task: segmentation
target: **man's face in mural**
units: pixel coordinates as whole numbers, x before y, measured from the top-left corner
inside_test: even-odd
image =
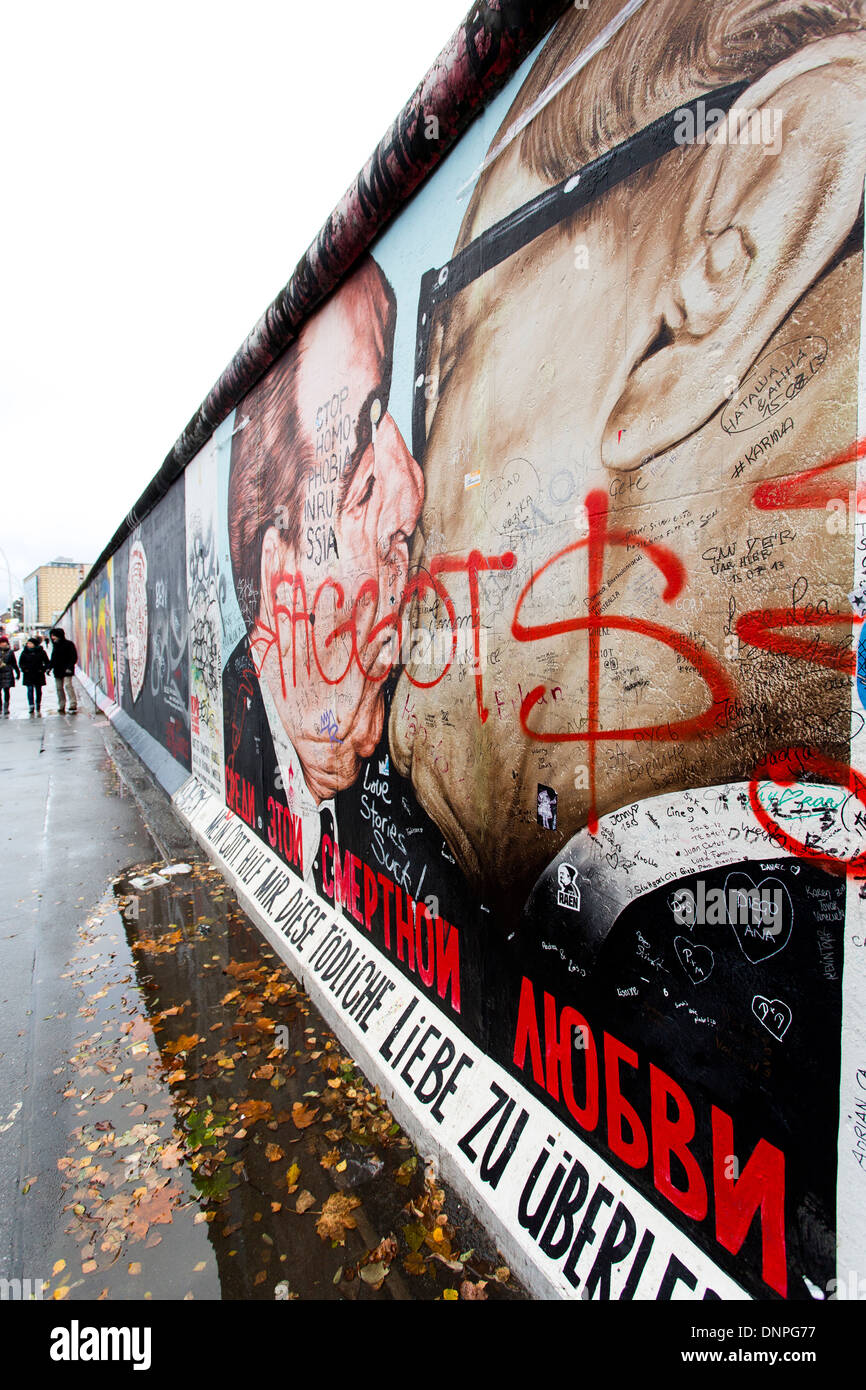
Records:
[[[850,682],[826,667],[747,645],[736,635],[737,618],[753,610],[796,608],[812,603],[835,612],[850,607],[852,537],[828,533],[826,509],[757,506],[753,494],[762,482],[824,462],[851,445],[856,433],[855,391],[861,261],[848,241],[863,196],[866,59],[862,34],[817,39],[751,77],[736,106],[763,114],[771,140],[687,141],[473,280],[436,313],[428,357],[424,507],[413,559],[428,569],[436,556],[510,556],[497,572],[477,574],[480,626],[488,631],[478,680],[456,661],[430,689],[413,684],[411,662],[395,694],[390,730],[395,759],[488,901],[534,878],[575,830],[623,803],[673,788],[750,777],[758,761],[774,749],[803,743],[846,757]],[[557,164],[556,141],[582,103],[600,100],[611,50],[591,60],[578,91],[566,85],[557,107],[534,117],[535,158],[518,138],[493,164],[466,215],[460,248],[588,161]],[[568,21],[576,36],[561,57],[560,71],[620,8],[604,1]],[[683,104],[739,76],[689,75],[684,34],[678,100]],[[657,98],[639,98],[628,134],[677,106],[661,81]],[[540,782],[558,792],[558,831],[537,824],[535,797]],[[470,583],[466,574],[445,581],[459,621],[470,622]],[[655,17],[670,43],[678,39],[676,16],[690,8],[670,0]],[[729,31],[756,8],[752,0],[722,6]],[[834,474],[840,498],[854,485],[852,468]],[[416,621],[447,624],[442,603]],[[836,627],[830,636],[850,651],[850,629]]]
[[[418,519],[423,491],[423,478],[387,408],[395,309],[378,269],[371,260],[313,317],[301,334],[294,385],[296,414],[305,464],[300,533],[292,535],[288,517],[280,506],[262,541],[260,618],[251,636],[251,650],[302,764],[309,789],[319,801],[356,780],[361,759],[372,754],[381,734],[384,712],[382,683],[397,657],[397,640],[389,621],[399,610],[408,571],[408,542]]]

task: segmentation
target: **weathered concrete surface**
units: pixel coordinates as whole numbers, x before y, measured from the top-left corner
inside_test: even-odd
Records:
[[[128,864],[154,857],[156,850],[129,789],[118,786],[105,743],[119,744],[105,718],[87,713],[83,704],[76,715],[57,713],[53,685],[47,686],[41,716],[29,716],[20,686],[12,694],[12,713],[0,721],[0,766],[3,782],[2,892],[0,903],[0,1123],[10,1126],[0,1136],[0,1272],[8,1277],[46,1277],[45,1258],[60,1211],[60,1175],[55,1162],[66,1150],[66,1134],[57,1118],[57,1074],[75,1050],[80,996],[66,973],[79,922],[103,896],[108,880]],[[39,1177],[26,1194],[21,1190],[30,1176]]]

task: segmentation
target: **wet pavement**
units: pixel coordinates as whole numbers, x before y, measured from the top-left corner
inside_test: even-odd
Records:
[[[0,764],[4,785],[0,928],[0,1277],[44,1281],[44,1296],[59,1299],[425,1300],[526,1298],[481,1228],[424,1163],[371,1086],[178,821],[161,791],[85,696],[77,715],[58,715],[48,691],[42,716],[30,716],[19,706],[0,722]]]

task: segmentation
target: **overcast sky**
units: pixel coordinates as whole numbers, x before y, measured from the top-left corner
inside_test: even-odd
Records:
[[[7,559],[16,596],[26,573],[60,555],[94,561],[258,317],[284,283],[325,219],[465,14],[470,0],[328,0],[327,5],[296,1],[153,0],[145,7],[84,0],[42,3],[4,7],[0,107],[4,193],[0,232],[0,425],[2,436],[0,535],[0,607],[8,604]]]

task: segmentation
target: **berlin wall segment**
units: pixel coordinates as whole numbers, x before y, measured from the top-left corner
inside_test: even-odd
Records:
[[[825,1298],[866,1262],[866,925],[866,678],[862,668],[866,554],[860,510],[866,449],[857,434],[866,149],[866,29],[851,5],[718,0],[712,40],[691,0],[599,1],[567,11],[442,163],[74,601],[72,619],[87,678],[171,760],[175,807],[407,1126],[492,1228],[521,1278],[543,1296],[629,1299]],[[627,111],[619,98],[625,65],[638,71]]]

